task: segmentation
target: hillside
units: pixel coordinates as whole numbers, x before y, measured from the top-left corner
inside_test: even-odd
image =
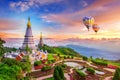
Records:
[[[76,56],[80,56],[80,54],[73,50],[73,49],[65,47],[54,47],[46,45],[42,46],[44,47],[40,47],[40,49],[45,50],[46,50],[51,54],[60,54],[65,55]]]

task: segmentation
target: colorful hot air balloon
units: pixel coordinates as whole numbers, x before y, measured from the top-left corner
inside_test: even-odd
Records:
[[[95,33],[96,32],[97,33],[100,28],[97,24],[94,24],[92,27]]]
[[[94,25],[94,18],[93,17],[89,17],[87,16],[83,18],[83,22],[86,27],[87,27],[87,28],[89,32],[89,28],[92,27],[93,23]]]

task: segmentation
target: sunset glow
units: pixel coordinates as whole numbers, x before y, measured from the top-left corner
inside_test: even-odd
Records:
[[[106,38],[120,38],[120,14],[119,6],[120,8],[120,1],[118,0],[105,0],[107,1],[101,0],[56,0],[28,0],[16,1],[12,0],[8,1],[9,0],[3,0],[5,1],[0,1],[0,14],[1,12],[0,19],[0,37],[5,38],[23,38],[25,33],[27,22],[27,17],[30,16],[31,18],[32,27],[33,31],[33,34],[35,38],[39,38],[39,33],[42,32],[43,32],[45,38],[68,39],[66,38],[93,38],[97,39]],[[100,31],[99,29],[97,36],[92,29],[92,27],[89,32],[87,30],[85,26],[82,21],[82,18],[85,16],[90,16],[94,17],[96,23],[100,26]],[[7,3],[7,7],[6,5]],[[3,9],[4,7],[4,11]]]

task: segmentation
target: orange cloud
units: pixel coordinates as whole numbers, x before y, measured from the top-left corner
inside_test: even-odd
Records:
[[[0,38],[23,38],[23,35],[22,34],[14,33],[10,33],[0,32]]]
[[[20,25],[17,21],[8,19],[0,19],[0,31],[13,30],[20,29],[20,27],[17,27]]]

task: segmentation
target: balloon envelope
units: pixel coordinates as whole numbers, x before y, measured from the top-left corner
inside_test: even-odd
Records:
[[[100,28],[97,24],[94,24],[92,28],[93,28],[93,30],[97,33]]]
[[[87,16],[83,18],[83,22],[84,24],[87,28],[89,30],[90,26],[91,28],[94,23],[94,18],[93,17],[89,17]]]

